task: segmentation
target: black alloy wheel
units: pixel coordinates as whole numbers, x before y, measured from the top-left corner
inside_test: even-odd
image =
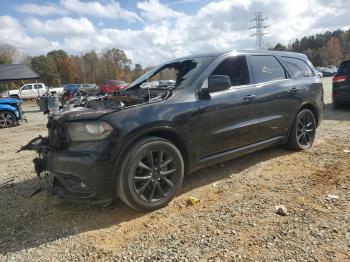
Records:
[[[176,178],[176,174],[177,168],[172,157],[170,153],[163,150],[157,151],[148,151],[142,158],[138,163],[134,171],[133,182],[134,187],[138,196],[145,201],[152,202],[158,201],[164,198],[174,186]]]
[[[184,174],[184,163],[181,153],[175,145],[169,141],[158,137],[148,137],[140,140],[129,149],[123,161],[118,177],[116,191],[121,200],[133,208],[139,210],[154,210],[164,206],[174,197],[181,186]]]
[[[316,133],[316,122],[313,114],[311,110],[307,109],[302,109],[297,115],[291,131],[288,143],[288,145],[290,148],[298,150],[307,149],[311,147],[314,141]]]
[[[16,122],[16,117],[13,113],[6,111],[0,111],[0,127],[3,128],[9,127],[13,126]]]

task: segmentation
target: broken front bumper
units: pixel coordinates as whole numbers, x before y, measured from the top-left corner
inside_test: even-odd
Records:
[[[36,172],[40,177],[40,174],[47,171],[53,175],[54,179],[52,189],[52,194],[73,200],[83,201],[104,202],[109,202],[114,196],[114,184],[112,178],[113,161],[107,157],[111,155],[106,152],[110,149],[110,142],[105,140],[92,142],[80,142],[73,143],[64,150],[56,151],[51,149],[47,138],[40,137],[36,139],[32,140],[32,144],[28,145],[29,149],[38,151],[39,157],[33,160]]]

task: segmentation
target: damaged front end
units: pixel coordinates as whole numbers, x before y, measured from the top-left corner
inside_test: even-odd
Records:
[[[117,144],[116,139],[119,131],[106,120],[104,120],[104,116],[138,105],[147,104],[149,95],[142,92],[141,95],[115,95],[96,100],[91,100],[83,107],[79,107],[61,110],[55,114],[49,114],[47,126],[49,136],[45,137],[40,136],[30,141],[27,145],[23,146],[20,150],[33,150],[38,153],[38,157],[33,160],[35,171],[40,178],[47,175],[53,176],[53,180],[51,192],[55,195],[75,201],[86,201],[98,203],[109,203],[114,197],[114,185],[112,181],[112,177],[114,161],[113,151]],[[159,96],[159,100],[163,99]]]

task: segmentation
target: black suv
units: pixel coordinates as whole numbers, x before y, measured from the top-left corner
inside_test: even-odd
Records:
[[[350,104],[350,60],[347,60],[342,62],[336,74],[333,78],[333,86],[332,91],[333,103],[333,107],[336,108],[343,105]]]
[[[314,141],[316,129],[322,118],[324,105],[323,100],[323,88],[314,68],[305,55],[285,52],[258,52],[239,51],[186,57],[167,62],[155,67],[135,81],[122,91],[107,98],[91,101],[84,107],[63,111],[51,117],[48,123],[49,134],[47,138],[40,138],[33,143],[41,156],[34,160],[37,173],[47,170],[54,175],[53,192],[66,198],[84,200],[107,201],[117,196],[134,209],[141,210],[152,210],[164,206],[175,196],[181,185],[185,174],[194,170],[277,144],[287,144],[290,149],[301,150],[311,147]]]

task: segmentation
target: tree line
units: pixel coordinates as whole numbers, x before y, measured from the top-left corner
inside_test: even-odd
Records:
[[[131,82],[143,74],[148,68],[145,69],[139,64],[132,65],[132,61],[127,56],[123,50],[114,48],[104,50],[101,54],[97,54],[94,50],[88,52],[81,55],[69,55],[63,50],[54,50],[49,52],[45,55],[36,56],[32,57],[28,56],[24,57],[21,62],[26,64],[32,68],[40,76],[40,80],[49,86],[60,86],[71,83],[90,83],[103,84],[108,80],[112,80],[116,79]],[[15,47],[7,44],[0,44],[0,64],[16,62],[16,55],[17,51]]]
[[[274,47],[270,49],[274,50],[285,51],[290,51],[302,53],[306,54],[314,66],[321,66],[338,65],[344,60],[350,59],[350,29],[346,31],[338,30],[331,32],[328,31],[322,34],[317,34],[315,35],[305,36],[301,39],[297,39],[286,46],[279,43]]]

